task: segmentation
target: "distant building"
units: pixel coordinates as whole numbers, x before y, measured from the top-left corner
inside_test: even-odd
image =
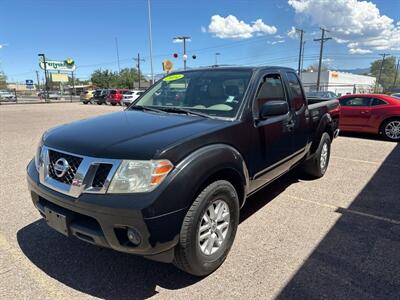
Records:
[[[373,92],[375,85],[376,78],[371,76],[353,74],[351,73],[335,71],[322,71],[320,78],[320,91],[330,91],[335,93],[340,96],[342,95],[356,93],[369,93]],[[318,72],[303,72],[301,75],[302,81],[306,92],[313,91],[317,91],[317,80]]]

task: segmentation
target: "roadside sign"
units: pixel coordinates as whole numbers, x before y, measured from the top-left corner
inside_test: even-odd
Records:
[[[27,79],[29,80],[25,80],[27,86],[28,85],[33,85],[33,80]]]
[[[167,72],[168,74],[173,68],[173,64],[170,60],[166,60],[162,62],[163,70]]]
[[[53,60],[46,60],[46,69],[50,71],[74,71],[76,68],[74,60],[70,58],[67,59],[63,61]],[[43,60],[40,60],[39,63],[40,68],[44,70],[44,64]]]
[[[51,76],[52,81],[55,82],[68,82],[68,76],[67,74],[59,73],[52,73]]]

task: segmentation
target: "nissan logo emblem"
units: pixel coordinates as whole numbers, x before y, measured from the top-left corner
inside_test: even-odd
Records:
[[[62,158],[60,158],[54,163],[53,168],[54,166],[55,175],[59,178],[63,177],[66,173],[70,167],[68,162],[66,159]]]

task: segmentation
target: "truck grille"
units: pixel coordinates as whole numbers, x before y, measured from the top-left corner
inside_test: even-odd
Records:
[[[48,168],[50,177],[60,182],[71,185],[76,174],[78,168],[82,161],[82,158],[71,155],[64,153],[58,152],[53,150],[49,150],[49,163]],[[63,176],[59,177],[54,167],[57,161],[62,158],[65,159],[68,163],[69,167]]]
[[[92,187],[96,188],[100,188],[103,187],[108,175],[110,171],[113,166],[112,164],[100,164],[98,167],[96,172],[92,183]]]

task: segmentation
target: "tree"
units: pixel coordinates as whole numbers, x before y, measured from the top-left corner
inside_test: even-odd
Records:
[[[7,77],[1,70],[0,72],[0,88],[3,89],[7,87]]]
[[[305,70],[308,72],[312,71],[313,72],[318,72],[318,68],[319,64],[317,63],[311,65]],[[324,64],[322,64],[321,67],[321,72],[329,70],[328,69],[328,67]]]
[[[386,57],[382,65],[382,58],[371,63],[370,72],[373,76],[375,76],[377,81],[379,80],[378,79],[381,67],[382,66],[382,70],[380,80],[378,83],[382,86],[384,92],[387,91],[393,87],[396,71],[396,58],[393,56],[388,56],[390,57]],[[398,73],[396,88],[400,86],[399,78],[400,74]]]
[[[138,82],[139,77],[136,69],[132,68],[125,68],[118,72],[114,72],[110,70],[96,70],[92,73],[91,78],[92,84],[100,88],[121,88],[134,89],[134,83]],[[141,75],[141,81],[146,79]]]

